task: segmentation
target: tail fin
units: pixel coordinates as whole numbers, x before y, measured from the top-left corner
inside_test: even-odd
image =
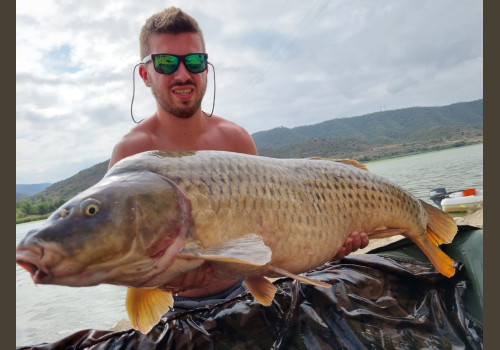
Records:
[[[429,220],[427,228],[427,232],[432,241],[439,245],[445,243],[451,243],[456,234],[458,230],[456,222],[453,218],[443,211],[421,200],[421,203],[428,214]]]
[[[455,221],[449,215],[437,208],[422,201],[421,203],[427,212],[429,219],[427,227],[427,237],[416,243],[428,257],[439,272],[448,277],[455,275],[455,262],[443,252],[438,246],[444,243],[451,243],[456,234],[458,229]]]

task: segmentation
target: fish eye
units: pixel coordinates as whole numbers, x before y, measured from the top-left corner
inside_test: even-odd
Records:
[[[93,216],[94,215],[99,211],[99,207],[95,204],[89,204],[85,209],[85,214],[89,216]]]
[[[85,215],[89,216],[93,216],[98,213],[98,212],[100,208],[100,202],[94,199],[90,198],[88,199],[83,201],[80,206]]]

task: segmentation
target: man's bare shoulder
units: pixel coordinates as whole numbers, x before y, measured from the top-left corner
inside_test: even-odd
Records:
[[[119,142],[114,146],[109,165],[110,168],[117,162],[122,159],[135,154],[154,149],[153,135],[151,125],[145,121],[144,122],[136,126],[123,136]]]
[[[217,130],[216,131],[219,140],[223,140],[224,146],[223,148],[229,148],[228,150],[235,152],[245,153],[252,154],[257,154],[257,150],[254,142],[251,136],[247,131],[247,130],[235,123],[226,119],[217,116],[213,116],[212,125],[213,130]]]

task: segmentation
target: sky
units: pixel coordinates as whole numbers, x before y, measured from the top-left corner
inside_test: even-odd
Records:
[[[141,1],[131,0],[16,0],[16,184],[29,184],[61,181],[84,169],[109,159],[114,145],[135,125],[130,116],[130,105],[133,89],[133,68],[140,61],[138,35],[147,18],[167,7],[178,6],[197,20],[204,34],[209,60],[215,67],[216,89],[214,114],[233,121],[253,133],[283,126],[291,128],[337,118],[353,117],[380,111],[419,106],[440,106],[483,98],[483,3],[479,0],[378,0],[258,0],[246,1],[224,0]],[[136,121],[151,116],[156,108],[154,98],[136,71],[133,112]],[[213,97],[213,72],[210,67],[206,94],[202,104],[203,110],[210,113]]]

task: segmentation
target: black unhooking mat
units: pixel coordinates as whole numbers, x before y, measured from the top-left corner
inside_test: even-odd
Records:
[[[315,287],[289,279],[282,279],[275,282],[278,288],[275,299],[270,307],[263,307],[247,292],[234,299],[206,307],[179,313],[166,317],[148,334],[144,335],[131,329],[121,331],[83,330],[50,344],[42,344],[31,347],[18,347],[17,349],[259,349],[477,349],[483,348],[482,314],[473,316],[464,297],[475,287],[467,273],[468,264],[461,264],[455,276],[449,279],[442,276],[428,263],[397,256],[385,256],[380,252],[376,254],[352,255],[338,262],[329,263],[307,274],[307,276],[332,283],[332,288]]]

